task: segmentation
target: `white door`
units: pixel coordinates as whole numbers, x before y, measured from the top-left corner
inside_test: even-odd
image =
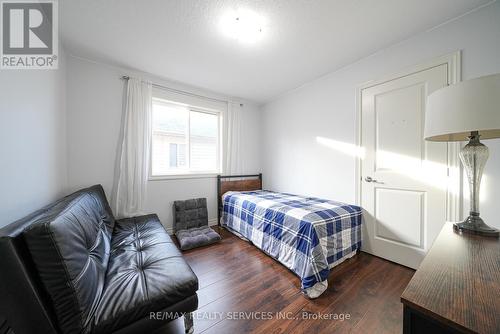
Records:
[[[448,85],[448,63],[436,66],[372,86],[361,90],[361,144],[365,151],[365,155],[361,162],[361,205],[364,209],[365,225],[363,239],[363,247],[365,251],[412,268],[417,268],[446,220],[447,172],[447,144],[423,141],[426,96],[438,89]]]

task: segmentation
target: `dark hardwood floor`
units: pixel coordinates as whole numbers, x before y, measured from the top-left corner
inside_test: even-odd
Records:
[[[399,297],[415,272],[410,269],[363,252],[333,269],[328,279],[329,287],[325,293],[315,300],[309,300],[300,291],[300,279],[283,266],[248,243],[221,229],[223,240],[218,244],[185,252],[185,257],[198,277],[200,282],[199,299],[199,308],[194,320],[195,333],[217,334],[231,333],[402,333],[402,306]],[[178,319],[155,333],[184,333],[183,319]],[[349,319],[341,320],[335,319],[339,317],[349,315]],[[313,319],[320,315],[331,319]],[[265,321],[259,318],[270,318]],[[253,315],[254,319],[247,319]]]

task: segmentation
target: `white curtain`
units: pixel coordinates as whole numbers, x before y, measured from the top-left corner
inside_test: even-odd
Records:
[[[228,102],[228,106],[226,116],[224,119],[225,136],[223,172],[226,175],[230,175],[241,174],[243,169],[241,151],[241,134],[242,108],[240,103]]]
[[[129,217],[142,214],[146,196],[149,167],[149,161],[151,133],[152,84],[136,78],[130,78],[127,83],[125,103],[125,112],[123,120],[123,126],[121,148],[118,153],[117,170],[113,208],[114,212],[117,217]]]

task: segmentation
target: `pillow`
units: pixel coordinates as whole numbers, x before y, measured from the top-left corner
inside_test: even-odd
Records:
[[[176,232],[176,236],[179,242],[181,250],[186,250],[207,245],[217,242],[221,239],[220,235],[208,226],[203,227],[193,228]]]

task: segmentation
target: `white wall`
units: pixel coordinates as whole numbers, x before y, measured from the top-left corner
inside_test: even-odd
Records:
[[[0,227],[19,219],[37,209],[44,206],[64,194],[67,180],[66,170],[65,111],[65,73],[66,67],[64,51],[60,45],[59,52],[59,70],[0,70]]]
[[[68,185],[73,190],[98,183],[102,184],[109,200],[112,194],[116,155],[120,133],[125,83],[119,78],[123,75],[140,75],[162,85],[212,97],[221,97],[214,94],[183,85],[127,70],[92,62],[74,57],[68,56],[67,98],[68,112],[67,116],[68,146]],[[145,211],[158,214],[160,219],[167,228],[172,227],[172,201],[198,197],[206,197],[208,201],[209,219],[215,220],[217,216],[216,203],[216,177],[205,178],[150,181],[148,185],[148,198]],[[243,116],[244,127],[242,135],[243,168],[246,173],[260,172],[260,133],[259,129],[260,119],[260,112],[258,108],[244,101]]]
[[[263,170],[265,187],[280,191],[286,191],[322,197],[355,203],[355,159],[347,154],[334,151],[317,143],[315,137],[320,136],[350,144],[355,144],[355,90],[358,85],[401,70],[405,68],[457,50],[462,50],[462,79],[468,79],[484,75],[500,72],[500,4],[498,2],[393,46],[307,84],[274,100],[263,107]],[[490,149],[490,159],[486,167],[483,194],[481,201],[481,214],[488,224],[499,227],[497,198],[500,198],[500,140],[484,141]]]

